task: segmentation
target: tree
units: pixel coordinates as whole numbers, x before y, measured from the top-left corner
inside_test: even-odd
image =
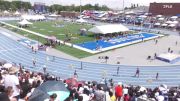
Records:
[[[95,10],[101,10],[99,8],[99,4],[95,4],[94,7]]]
[[[129,7],[125,7],[124,10],[127,10],[128,8]]]
[[[137,7],[139,7],[139,4],[137,4]]]
[[[130,6],[131,10],[133,8],[133,4],[131,2],[131,8]]]
[[[32,4],[31,6],[30,2],[16,1],[16,0],[14,1],[12,0],[12,2],[1,0],[0,1],[0,9],[1,11],[8,10],[16,11],[17,10],[21,10],[28,11],[28,9],[32,9]],[[64,6],[56,4],[49,6],[45,6],[45,7],[49,12],[53,12],[58,11],[58,12],[63,11],[75,11],[79,12],[80,10],[80,6],[71,5],[69,6]],[[99,4],[91,5],[92,4],[87,4],[83,6],[82,7],[82,11],[85,10],[101,10],[105,11],[110,9],[105,5],[100,6]]]
[[[101,10],[106,11],[110,9],[105,5],[102,5]]]
[[[133,8],[136,8],[136,5],[134,3]]]

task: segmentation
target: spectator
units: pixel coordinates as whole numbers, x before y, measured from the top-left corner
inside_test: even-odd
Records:
[[[104,92],[102,87],[98,87],[97,89],[99,90],[96,90],[94,94],[95,98],[95,101],[104,101],[105,99],[105,92]]]
[[[15,97],[14,99],[12,95],[13,93],[14,92],[12,87],[10,86],[8,86],[5,90],[5,91],[8,96],[10,100],[11,101],[17,101],[17,99]]]
[[[68,97],[63,101],[73,101],[74,99],[75,94],[76,90],[75,91],[74,89],[70,91],[69,97]]]
[[[5,92],[0,92],[0,101],[10,101],[9,97],[8,96]]]
[[[55,94],[53,94],[50,96],[50,100],[48,101],[57,101],[55,99],[57,98],[57,94],[53,93]]]
[[[79,96],[78,99],[78,101],[83,101],[83,97],[81,96]]]
[[[124,101],[129,101],[129,95],[127,94],[125,94],[123,100]]]
[[[120,82],[118,82],[118,84],[115,88],[115,93],[117,101],[120,101],[122,96],[123,96],[123,92],[122,83]]]
[[[111,101],[116,101],[116,97],[114,95],[112,91],[109,91],[109,94]]]
[[[14,97],[18,100],[19,99],[20,91],[20,86],[18,76],[17,78],[16,74],[18,71],[18,69],[14,67],[11,67],[9,70],[9,74],[5,76],[4,81],[5,88],[8,88],[10,85],[12,87],[14,92],[13,91],[12,97]]]
[[[52,95],[51,94],[49,99],[45,99],[45,101],[59,101],[55,99],[57,98],[57,96],[56,92],[55,94],[54,92]]]
[[[89,92],[90,91],[85,88],[82,94],[79,95],[83,97],[83,101],[89,101],[90,99]]]

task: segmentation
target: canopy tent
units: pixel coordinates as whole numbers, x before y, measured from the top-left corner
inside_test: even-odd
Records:
[[[168,21],[165,23],[170,24],[178,24],[178,21]]]
[[[19,25],[29,25],[34,24],[30,22],[25,19],[21,20],[23,21],[18,22]]]
[[[13,14],[15,15],[19,15],[21,14],[17,11]]]
[[[168,24],[165,23],[160,26],[166,27]]]
[[[172,24],[178,24],[178,21],[172,21]]]
[[[171,21],[166,21],[167,24],[171,24],[173,22]]]
[[[107,19],[108,18],[104,17],[99,20],[103,21],[106,21]]]
[[[169,24],[171,25],[168,25],[168,27],[175,27],[177,25],[173,24]]]
[[[110,33],[123,32],[128,31],[130,30],[126,27],[120,24],[108,24],[110,25],[106,25],[96,26],[88,30],[90,32],[104,34]]]
[[[133,11],[129,11],[124,13],[127,15],[130,14],[135,14],[135,12]]]
[[[160,26],[160,23],[156,23],[153,25],[157,26]]]
[[[87,21],[81,18],[77,20],[76,21],[76,22],[81,23],[87,23]]]
[[[37,21],[38,20],[45,20],[46,18],[42,15],[22,15],[21,17],[22,19],[31,20]]]
[[[158,15],[155,17],[162,17],[162,15]]]
[[[172,16],[171,19],[177,19],[179,17],[177,16]]]
[[[138,17],[142,18],[146,18],[148,16],[144,15],[141,15]]]
[[[81,28],[80,31],[87,31],[87,29],[85,28]]]
[[[56,17],[60,16],[56,14],[53,14],[49,15],[49,17]]]
[[[5,14],[9,14],[9,12],[5,10],[3,13]]]
[[[132,16],[130,15],[126,15],[126,18],[130,18]]]
[[[161,21],[165,19],[161,17],[157,19]]]

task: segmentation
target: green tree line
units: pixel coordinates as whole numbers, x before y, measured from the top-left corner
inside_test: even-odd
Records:
[[[32,8],[32,4],[31,6],[30,2],[26,2],[16,1],[9,2],[9,1],[0,0],[0,10],[2,11],[6,10],[15,11],[19,9],[23,9],[23,10],[27,11],[27,10]]]
[[[0,0],[0,10],[2,11],[7,10],[14,11],[22,9],[26,11],[29,9],[33,9],[33,4],[32,6],[30,2],[14,1],[10,2],[8,1]],[[57,4],[56,4],[49,6],[45,6],[46,10],[50,11],[48,12],[63,11],[76,11],[76,12],[80,11],[80,6],[71,5],[69,6],[65,6]],[[81,7],[82,11],[85,10],[99,10],[106,11],[110,9],[105,5],[100,6],[99,4],[91,5],[92,4],[87,4]]]

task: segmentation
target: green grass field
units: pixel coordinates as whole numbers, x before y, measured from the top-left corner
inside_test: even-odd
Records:
[[[68,35],[69,39],[71,36],[71,40],[70,42],[75,44],[77,43],[81,43],[89,41],[94,41],[95,38],[94,37],[93,33],[89,33],[88,31],[86,36],[80,36],[80,30],[81,28],[85,28],[88,29],[93,27],[92,25],[82,24],[73,23],[61,21],[44,21],[42,22],[34,22],[32,23],[34,24],[27,28],[26,29],[36,32],[46,35],[51,36],[56,36],[57,39],[63,40],[67,38]],[[60,46],[58,44],[55,48],[63,52],[78,58],[83,58],[89,56],[93,55],[92,54],[78,49],[73,48],[69,46],[64,45]],[[46,43],[46,39],[45,39],[41,37],[38,38],[37,36],[23,31],[17,30],[19,31],[15,31],[15,29],[9,29],[16,32],[17,33],[27,37],[35,40],[39,40],[42,43]],[[8,23],[13,25],[17,25],[17,22],[15,21],[8,21]],[[65,27],[57,27],[56,24],[64,26]]]
[[[79,24],[70,22],[58,21],[44,21],[40,22],[33,22],[33,25],[29,25],[31,26],[25,29],[27,29],[36,32],[46,35],[51,36],[56,36],[57,39],[64,40],[68,37],[68,38],[72,38],[71,39],[70,43],[75,43],[73,44],[81,43],[89,41],[94,41],[95,39],[93,33],[87,32],[87,35],[85,36],[80,36],[80,29],[82,28],[86,28],[88,31],[88,29],[94,27],[91,25],[83,24]],[[86,52],[75,48],[69,47],[71,46],[61,45],[62,46],[57,45],[55,48],[61,51],[70,55],[78,58],[82,58],[87,57],[93,55],[93,54]],[[16,32],[17,33],[32,39],[37,40],[42,43],[46,43],[47,41],[47,40],[41,37],[36,36],[36,35],[19,30],[11,29],[13,28],[5,27],[11,30]],[[7,23],[14,25],[17,25],[17,21],[8,21]],[[64,27],[58,27],[55,25],[61,25]],[[131,31],[127,33],[137,33],[132,31]]]

